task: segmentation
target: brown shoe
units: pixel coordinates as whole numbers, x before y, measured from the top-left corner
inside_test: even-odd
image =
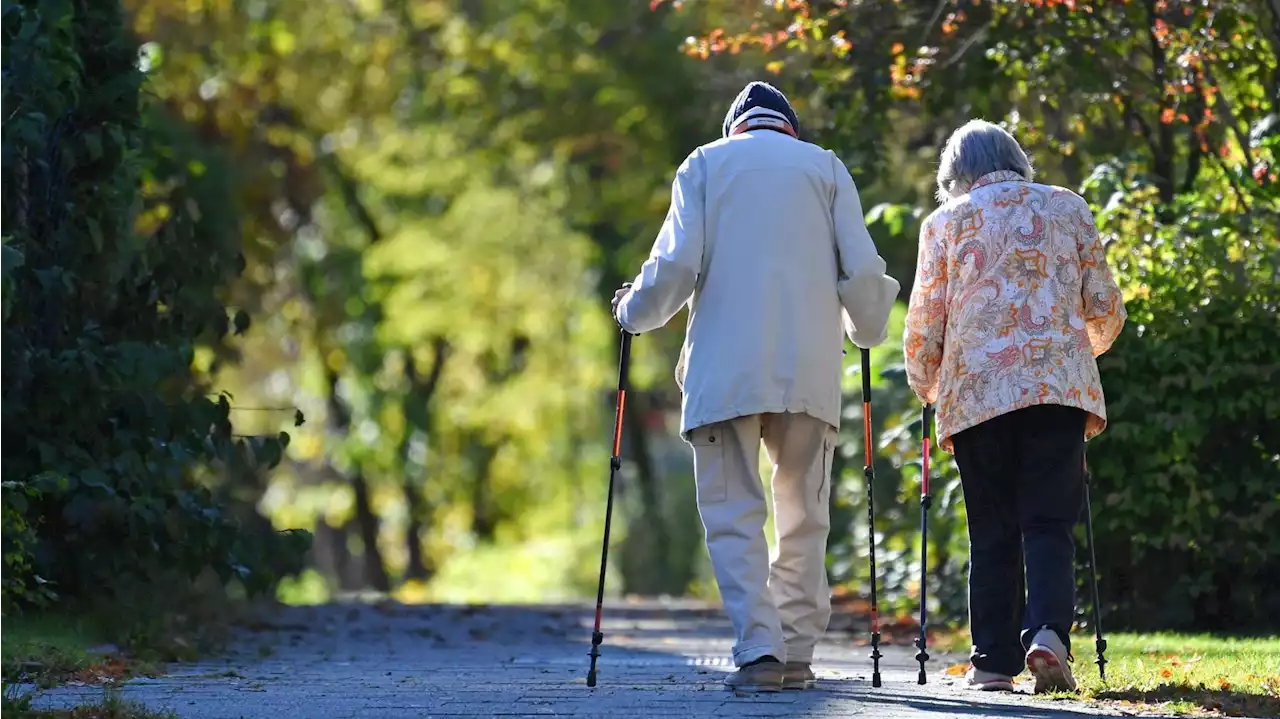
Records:
[[[797,662],[786,662],[784,670],[782,688],[786,690],[800,690],[811,689],[816,686],[816,678],[809,663]]]
[[[724,684],[727,689],[737,692],[776,692],[781,690],[783,684],[784,666],[781,662],[773,661],[765,661],[740,668],[725,679]]]

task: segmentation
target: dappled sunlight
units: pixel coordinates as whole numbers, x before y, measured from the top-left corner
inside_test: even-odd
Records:
[[[1084,198],[1124,296],[1129,322],[1099,364],[1108,427],[1087,445],[1103,624],[1128,631],[1275,632],[1276,538],[1280,328],[1280,82],[1275,2],[1061,0],[836,2],[526,0],[422,1],[12,0],[4,18],[3,334],[5,681],[126,683],[140,657],[185,661],[218,646],[233,625],[289,644],[248,648],[254,667],[294,650],[320,673],[346,628],[426,642],[443,680],[387,674],[385,656],[350,658],[408,708],[421,691],[477,682],[460,667],[469,641],[488,646],[523,688],[494,694],[516,702],[550,676],[564,681],[538,712],[576,692],[596,593],[610,477],[620,337],[608,300],[643,264],[672,203],[672,177],[694,149],[720,138],[725,107],[748,79],[767,79],[793,99],[801,139],[826,147],[854,178],[865,227],[901,288],[884,343],[870,350],[875,517],[869,518],[859,351],[845,343],[841,425],[832,458],[828,572],[841,655],[830,681],[858,681],[871,623],[871,549],[886,647],[910,643],[926,596],[938,695],[836,689],[804,707],[948,713],[977,702],[953,697],[968,649],[968,517],[953,456],[933,453],[927,558],[920,545],[921,407],[906,377],[902,338],[924,221],[936,210],[940,144],[960,124],[982,116],[1013,133],[1054,198]],[[633,338],[604,589],[608,638],[603,669],[610,681],[627,670],[607,663],[610,640],[643,670],[636,684],[654,695],[693,685],[708,716],[734,705],[708,701],[727,633],[704,540],[689,444],[678,434],[683,398],[672,376],[690,309],[681,309],[665,328]],[[1086,635],[1076,645],[1084,698],[1118,711],[1255,716],[1280,714],[1277,640],[1129,633],[1112,636],[1108,683],[1097,681]],[[272,600],[325,626],[239,620]],[[494,629],[525,610],[538,622],[509,654]],[[1082,262],[1070,253],[1043,259],[1038,277],[1069,278]],[[145,716],[131,707],[100,704],[74,716]],[[532,668],[540,642],[556,646],[559,665]],[[213,672],[236,692],[276,691]],[[978,256],[966,249],[947,276],[969,273]],[[1083,551],[1077,553],[1079,597],[1089,598]],[[304,671],[280,683],[307,698]]]

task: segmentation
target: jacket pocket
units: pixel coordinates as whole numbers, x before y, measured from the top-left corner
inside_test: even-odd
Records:
[[[716,423],[692,429],[689,433],[689,441],[694,451],[694,466],[698,505],[702,506],[726,501],[728,481],[724,443],[724,423]]]

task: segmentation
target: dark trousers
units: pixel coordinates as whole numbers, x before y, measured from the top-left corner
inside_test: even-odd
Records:
[[[1069,631],[1075,611],[1074,545],[1073,530],[1082,512],[1084,485],[1084,435],[1086,412],[1061,405],[1040,405],[1009,412],[953,436],[954,455],[960,471],[966,507],[970,548],[969,600],[973,648],[970,662],[978,669],[1014,676],[1025,670],[1025,652],[1036,631],[1045,627],[1055,630],[1069,647]]]

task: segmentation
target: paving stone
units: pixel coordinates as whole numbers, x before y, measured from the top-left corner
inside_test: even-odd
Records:
[[[1074,702],[1051,702],[1023,694],[975,694],[961,690],[958,680],[941,671],[964,658],[934,653],[928,686],[917,686],[913,647],[883,646],[883,688],[871,689],[868,649],[837,633],[819,645],[814,666],[819,678],[817,690],[736,697],[723,690],[721,680],[732,668],[730,626],[713,607],[682,600],[620,603],[607,609],[597,688],[585,687],[592,606],[482,607],[335,604],[281,609],[256,631],[243,630],[227,655],[172,668],[165,677],[132,680],[118,689],[124,697],[190,719],[376,719],[510,717],[644,717],[706,719],[717,717],[802,717],[820,719],[867,716],[883,719],[1060,719],[1110,715]],[[64,708],[102,699],[102,687],[66,686],[43,693],[35,701],[36,708]]]

